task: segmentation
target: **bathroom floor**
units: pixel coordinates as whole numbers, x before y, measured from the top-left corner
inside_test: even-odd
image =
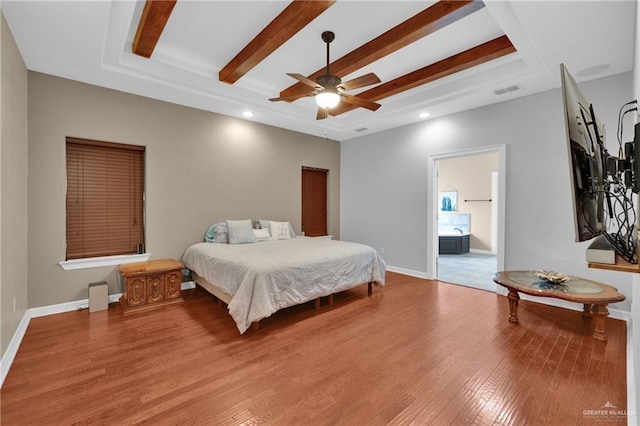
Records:
[[[438,261],[437,280],[472,287],[492,292],[496,292],[496,284],[492,281],[497,269],[496,255],[475,253],[466,253],[458,255],[447,255],[439,254]]]

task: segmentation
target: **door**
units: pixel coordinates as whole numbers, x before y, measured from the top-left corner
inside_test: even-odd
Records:
[[[327,235],[327,186],[328,170],[303,167],[302,170],[302,230],[306,236],[323,236]]]
[[[436,279],[450,283],[472,287],[493,292],[497,292],[497,287],[493,280],[494,274],[499,268],[501,254],[498,242],[498,233],[505,224],[500,222],[498,205],[501,201],[499,191],[499,170],[502,166],[501,160],[502,152],[493,148],[484,150],[472,150],[468,152],[457,152],[435,158],[432,166],[434,185],[432,195],[433,213],[436,218],[433,229],[436,237],[435,254],[435,275]],[[452,238],[443,235],[449,230],[450,222],[442,219],[444,214],[451,215],[458,213],[469,214],[471,218],[470,234],[469,238],[475,238],[475,247],[470,249],[468,253],[462,254],[447,250],[447,239]],[[440,195],[443,191],[455,188],[458,192],[458,212],[441,212]]]

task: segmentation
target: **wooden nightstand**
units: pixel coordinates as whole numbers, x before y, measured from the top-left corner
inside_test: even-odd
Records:
[[[125,280],[124,292],[119,300],[125,314],[146,311],[184,302],[181,293],[182,270],[184,266],[181,262],[171,259],[164,259],[135,263],[125,264],[118,266],[118,271]]]

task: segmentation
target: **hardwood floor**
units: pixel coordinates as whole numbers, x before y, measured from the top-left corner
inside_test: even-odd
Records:
[[[124,317],[116,303],[106,311],[90,314],[86,310],[32,319],[1,393],[1,421],[3,425],[81,424],[347,424],[351,425],[406,424],[626,424],[626,323],[608,318],[608,343],[597,342],[592,336],[593,322],[579,313],[522,300],[518,311],[520,324],[508,323],[508,299],[488,292],[388,273],[386,288],[376,288],[370,298],[365,285],[335,296],[333,306],[324,305],[315,313],[312,302],[282,311],[262,321],[260,330],[240,335],[228,313],[201,290],[185,291],[185,304],[165,310]],[[596,414],[608,404],[614,405],[610,414]]]

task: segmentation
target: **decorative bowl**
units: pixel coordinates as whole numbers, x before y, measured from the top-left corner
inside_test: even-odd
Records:
[[[570,278],[567,274],[551,271],[539,271],[535,273],[537,277],[543,280],[553,284],[560,284],[560,285],[564,284],[570,280]]]

